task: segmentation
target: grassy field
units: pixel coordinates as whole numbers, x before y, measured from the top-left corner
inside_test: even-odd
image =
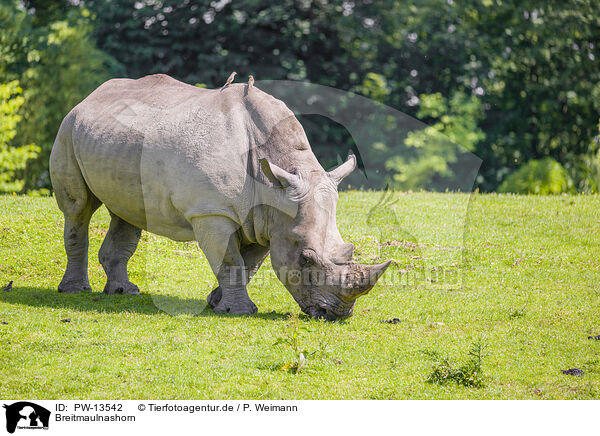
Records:
[[[145,232],[130,266],[132,279],[143,290],[140,296],[109,296],[102,294],[105,278],[96,256],[109,221],[104,207],[95,214],[90,231],[90,278],[94,292],[68,296],[55,292],[66,263],[62,242],[62,216],[52,198],[0,197],[0,393],[0,398],[88,399],[224,399],[600,399],[600,341],[587,338],[600,333],[600,196],[537,197],[484,195],[436,194],[395,194],[383,201],[380,193],[352,192],[341,194],[337,221],[344,239],[356,243],[358,260],[373,263],[392,256],[396,264],[370,294],[358,300],[353,318],[332,324],[294,316],[300,310],[265,262],[248,291],[260,312],[252,317],[218,316],[205,307],[204,300],[215,281],[201,252],[194,243],[176,243]],[[451,374],[467,366],[467,383],[426,381],[434,374]],[[470,351],[477,344],[484,350],[480,368],[472,369]],[[305,349],[306,362],[298,374],[292,369]],[[581,377],[561,373],[572,367],[585,371]],[[1,292],[10,279],[15,282],[12,292]],[[395,317],[400,322],[384,323]]]

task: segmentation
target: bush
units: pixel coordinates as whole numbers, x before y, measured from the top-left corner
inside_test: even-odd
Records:
[[[507,193],[528,194],[538,194],[543,195],[564,193],[573,191],[573,183],[566,170],[560,163],[551,158],[547,157],[539,160],[530,160],[515,172],[509,175],[499,187],[499,192]]]
[[[21,120],[21,116],[17,114],[24,100],[21,94],[22,90],[19,86],[18,81],[12,81],[5,84],[0,84],[0,193],[5,192],[20,192],[23,188],[25,181],[23,175],[23,171],[26,167],[27,161],[37,157],[40,148],[32,144],[20,146],[15,146],[8,144],[15,136],[17,132],[17,125]]]

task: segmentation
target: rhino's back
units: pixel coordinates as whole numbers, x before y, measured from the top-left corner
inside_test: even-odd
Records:
[[[183,83],[164,75],[152,75],[137,80],[125,79],[113,79],[103,84],[74,109],[70,115],[75,118],[72,135],[75,154],[84,177],[90,189],[110,210],[134,225],[177,239],[192,239],[191,228],[185,217],[186,209],[195,208],[194,202],[198,202],[208,209],[229,210],[243,183],[238,179],[244,176],[247,143],[244,111],[233,94],[230,99],[216,90],[205,90]]]

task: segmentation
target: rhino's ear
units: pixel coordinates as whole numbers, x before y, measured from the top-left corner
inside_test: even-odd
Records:
[[[261,168],[266,177],[276,186],[286,188],[290,186],[295,186],[299,184],[300,180],[298,176],[294,174],[288,172],[279,167],[274,164],[269,162],[265,159],[260,159]]]
[[[356,167],[357,163],[355,155],[351,153],[348,157],[347,161],[340,165],[336,168],[328,172],[329,177],[338,185],[341,181],[341,180],[350,174]]]

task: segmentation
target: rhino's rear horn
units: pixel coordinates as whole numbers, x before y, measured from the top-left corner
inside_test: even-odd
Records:
[[[331,261],[336,264],[342,264],[350,262],[352,260],[354,249],[354,245],[351,243],[344,243],[335,249],[332,256]]]
[[[259,160],[263,174],[266,176],[268,180],[276,186],[286,188],[286,187],[296,185],[300,183],[300,179],[297,175],[290,173],[286,171],[274,164],[264,159]]]

